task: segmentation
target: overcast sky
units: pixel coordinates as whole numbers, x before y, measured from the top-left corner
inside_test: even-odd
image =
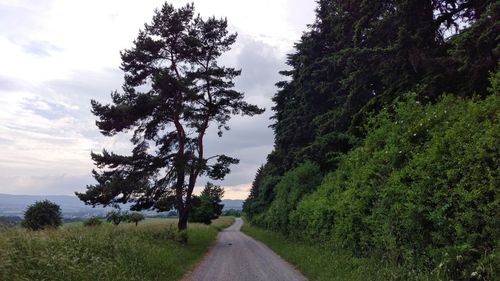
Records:
[[[28,1],[0,0],[0,193],[20,194],[63,195],[85,190],[85,186],[94,182],[90,174],[93,164],[90,158],[90,151],[100,151],[104,148],[114,151],[127,151],[129,144],[127,136],[110,137],[101,136],[95,124],[95,118],[90,112],[90,98],[107,103],[111,91],[122,87],[123,73],[119,70],[121,49],[129,48],[145,22],[150,22],[154,9],[161,6],[164,0],[32,0]],[[230,122],[231,130],[219,139],[213,129],[206,137],[207,152],[228,154],[241,160],[221,184],[226,188],[226,198],[246,198],[250,184],[257,168],[263,163],[273,144],[273,133],[268,127],[272,104],[270,100],[275,91],[274,83],[281,79],[277,72],[285,68],[284,59],[307,26],[314,20],[315,0],[194,0],[195,8],[204,18],[213,15],[228,18],[231,32],[238,32],[239,36],[233,48],[223,59],[225,65],[243,69],[242,75],[237,79],[236,88],[246,93],[247,100],[267,109],[264,115],[251,118],[236,117]],[[171,1],[177,7],[191,1]],[[207,179],[200,178],[197,185],[203,185]]]

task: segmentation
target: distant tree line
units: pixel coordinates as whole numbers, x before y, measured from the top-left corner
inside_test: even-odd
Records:
[[[276,84],[280,88],[273,98],[275,144],[265,163],[257,172],[249,196],[244,205],[244,212],[252,223],[278,231],[297,239],[334,245],[358,256],[373,257],[408,267],[409,274],[414,270],[430,270],[444,279],[463,280],[493,280],[500,275],[498,270],[500,227],[496,218],[500,217],[499,192],[500,181],[499,58],[500,3],[496,1],[464,0],[401,1],[319,0],[315,21],[296,44],[294,52],[288,55],[289,70],[280,72],[288,78]]]
[[[242,213],[242,210],[236,209],[227,209],[229,210],[224,210],[222,213],[223,216],[229,216],[240,217]]]
[[[0,216],[0,228],[1,228],[11,227],[19,224],[23,221],[22,220],[20,217],[16,216]]]

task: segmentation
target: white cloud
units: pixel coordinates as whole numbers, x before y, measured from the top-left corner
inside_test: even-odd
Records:
[[[223,199],[246,199],[248,196],[250,191],[251,185],[251,183],[245,183],[247,184],[231,185],[221,185],[224,189],[225,193],[224,191]],[[203,189],[205,187],[203,186],[196,186],[194,190],[194,194],[199,195]]]
[[[120,50],[130,47],[140,28],[151,19],[153,10],[163,4],[162,0],[137,1],[111,0],[42,0],[38,1],[18,0],[0,0],[0,109],[0,193],[35,194],[69,194],[82,189],[91,182],[90,172],[93,167],[89,154],[91,150],[98,151],[104,147],[123,153],[129,150],[128,135],[111,138],[101,136],[94,124],[95,118],[90,112],[90,98],[108,103],[110,91],[121,88]],[[272,147],[272,133],[268,127],[271,105],[270,98],[275,91],[274,84],[279,78],[276,72],[284,67],[285,54],[289,52],[305,28],[313,19],[314,0],[201,0],[195,2],[196,10],[204,16],[228,17],[231,32],[239,32],[239,39],[231,51],[223,59],[224,64],[243,69],[243,73],[237,82],[237,88],[246,92],[248,100],[268,109],[265,115],[252,118],[235,117],[231,122],[232,130],[226,133],[222,139],[213,136],[207,137],[207,149],[216,153],[224,152],[229,155],[239,157],[241,161],[223,183],[226,187],[226,198],[245,198],[256,168],[261,164]],[[193,1],[173,0],[174,5],[179,6]],[[204,184],[204,179],[200,179],[199,184]]]

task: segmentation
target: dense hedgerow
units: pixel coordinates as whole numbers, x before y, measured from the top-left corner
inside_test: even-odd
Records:
[[[318,242],[349,251],[357,256],[374,256],[410,269],[427,270],[438,276],[455,280],[493,280],[500,275],[499,267],[500,203],[498,196],[500,184],[500,99],[497,75],[492,81],[491,95],[485,99],[465,99],[445,95],[435,104],[421,104],[414,94],[407,94],[372,118],[367,125],[367,136],[361,144],[343,157],[337,170],[326,175],[316,191],[301,198],[308,190],[312,191],[321,177],[314,164],[308,163],[286,173],[274,189],[275,199],[267,210],[250,218],[253,223],[288,234],[291,237],[305,241]]]
[[[500,98],[498,91],[484,100],[466,100],[445,95],[437,104],[422,105],[411,95],[407,95],[393,107],[385,109],[368,124],[369,132],[363,144],[346,155],[336,171],[326,176],[318,191],[305,198],[290,215],[290,229],[302,229],[293,236],[312,241],[328,241],[359,255],[376,254],[395,262],[420,267],[433,268],[438,274],[454,279],[485,279],[492,280],[494,275],[499,276],[498,247],[500,232],[498,223],[500,204],[498,197],[500,181]]]
[[[303,196],[314,191],[319,185],[322,179],[319,167],[311,162],[305,162],[294,169],[286,173],[277,184],[274,189],[275,197],[268,211],[254,219],[258,224],[263,225],[271,229],[284,232],[288,232],[289,219],[288,214],[294,210]]]

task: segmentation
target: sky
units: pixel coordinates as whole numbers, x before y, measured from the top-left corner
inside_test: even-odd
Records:
[[[100,152],[103,148],[120,153],[130,152],[130,144],[126,135],[103,137],[95,125],[95,118],[90,111],[90,100],[94,99],[104,103],[109,102],[111,91],[122,88],[123,73],[120,69],[120,51],[130,47],[144,23],[150,22],[155,8],[159,8],[164,2],[159,0],[18,0],[0,0],[0,193],[40,195],[68,195],[85,190],[86,185],[95,183],[90,172],[94,166],[90,158],[90,151]],[[315,0],[201,0],[195,1],[169,0],[175,7],[194,2],[196,11],[205,16],[227,17],[230,31],[238,33],[238,38],[232,49],[220,60],[224,65],[242,69],[242,75],[236,79],[236,89],[245,93],[246,100],[266,109],[266,113],[256,117],[234,117],[230,122],[231,129],[220,139],[213,129],[206,135],[206,147],[208,154],[223,153],[240,159],[240,164],[232,167],[232,171],[223,182],[214,182],[225,187],[225,199],[245,199],[257,168],[264,162],[273,145],[273,131],[269,128],[272,103],[271,98],[276,91],[274,84],[283,79],[277,72],[285,68],[286,54],[293,51],[293,45],[314,19]],[[196,184],[202,186],[208,179],[200,178]]]

